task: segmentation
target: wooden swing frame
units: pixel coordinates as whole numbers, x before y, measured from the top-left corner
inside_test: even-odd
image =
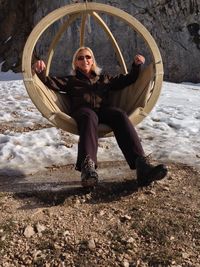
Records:
[[[71,4],[57,9],[50,13],[41,20],[32,31],[27,40],[24,48],[22,60],[22,69],[24,80],[24,84],[31,99],[37,108],[42,114],[46,118],[54,125],[57,127],[74,134],[78,134],[76,122],[67,114],[68,110],[66,103],[61,95],[57,94],[48,89],[32,71],[32,58],[34,49],[37,42],[45,30],[55,22],[65,16],[68,16],[68,20],[63,24],[52,41],[49,48],[47,63],[46,75],[48,75],[55,48],[62,35],[74,20],[81,16],[80,37],[80,46],[84,45],[85,28],[87,15],[91,15],[103,29],[109,38],[115,51],[123,73],[126,74],[127,70],[126,65],[119,47],[113,35],[105,23],[98,14],[99,11],[122,20],[141,35],[152,55],[153,62],[143,71],[134,85],[116,96],[116,105],[126,110],[127,112],[133,125],[137,125],[139,123],[150,113],[157,101],[161,90],[163,78],[163,67],[161,55],[155,41],[149,32],[141,23],[128,13],[117,8],[109,5],[97,3],[86,2],[84,3]],[[137,104],[135,108],[131,107],[127,111],[127,100],[123,100],[126,94],[126,99],[130,100],[130,93],[134,95],[134,90],[139,90]],[[99,137],[109,136],[112,131],[108,126],[99,124]]]

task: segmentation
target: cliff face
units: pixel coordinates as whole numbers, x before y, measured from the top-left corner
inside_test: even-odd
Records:
[[[106,1],[100,0],[96,2],[109,4],[119,8],[131,14],[143,24],[147,28],[154,38],[160,50],[163,60],[165,72],[165,80],[177,82],[187,81],[196,82],[200,82],[200,4],[199,0],[134,0],[135,1],[124,0]],[[10,0],[0,0],[0,62],[3,62],[2,67],[2,72],[11,69],[16,72],[21,71],[21,59],[24,45],[27,38],[32,29],[37,22],[51,11],[66,4],[84,1],[78,0],[51,0],[51,5],[49,0],[20,0],[16,1]],[[131,64],[132,58],[135,53],[143,53],[148,61],[151,57],[149,51],[140,36],[121,21],[109,16],[103,15],[103,18],[116,38],[124,56],[128,66]],[[86,35],[86,45],[90,46],[95,52],[98,62],[107,70],[112,71],[114,66],[117,64],[112,47],[103,31],[95,22],[91,17],[87,20]],[[62,37],[56,49],[52,64],[51,72],[58,74],[70,70],[71,56],[74,51],[79,45],[79,29],[80,21],[76,20]],[[60,21],[50,27],[43,35],[38,42],[36,48],[37,55],[45,60],[48,47],[62,22]]]
[[[0,0],[0,62],[4,62],[2,66],[2,70],[5,71],[11,69],[15,71],[20,71],[21,59],[22,54],[24,45],[27,38],[33,26],[33,22],[32,18],[35,13],[34,5],[31,5],[32,1],[21,0],[17,1],[7,0]]]

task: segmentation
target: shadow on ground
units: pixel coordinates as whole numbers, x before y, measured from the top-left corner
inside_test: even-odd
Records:
[[[135,180],[126,180],[128,181],[112,182],[101,182],[96,188],[90,189],[85,189],[81,187],[64,189],[56,191],[34,191],[14,193],[15,197],[23,199],[24,198],[30,198],[34,197],[35,198],[45,205],[49,205],[52,206],[64,204],[67,201],[75,202],[77,197],[78,197],[80,200],[81,196],[84,203],[93,204],[106,203],[115,201],[119,200],[123,197],[134,193],[138,191],[138,187]],[[23,209],[27,208],[28,209],[32,208],[29,202],[29,204],[27,207],[23,206]]]
[[[16,169],[6,168],[2,168],[4,169],[0,169],[0,191],[3,192],[7,190],[8,191],[9,191],[10,185],[15,187],[15,185],[19,183],[25,179],[25,174],[21,171]]]
[[[82,196],[86,201],[91,203],[108,202],[118,200],[121,196],[133,193],[138,190],[136,182],[134,178],[134,171],[130,170],[125,161],[117,161],[111,162],[100,162],[98,171],[100,179],[97,187],[91,190],[82,188],[80,178],[80,172],[75,171],[73,164],[57,167],[47,168],[46,171],[40,172],[33,175],[26,175],[21,172],[14,170],[1,170],[0,179],[0,192],[10,193],[14,193],[17,198],[21,198],[34,197],[46,205],[58,205],[63,203],[68,199],[74,198]],[[90,198],[86,197],[90,194]]]

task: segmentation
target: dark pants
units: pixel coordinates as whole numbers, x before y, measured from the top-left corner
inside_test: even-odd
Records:
[[[135,169],[135,161],[138,156],[144,156],[144,152],[140,141],[136,131],[125,112],[118,108],[111,107],[107,108],[103,108],[96,112],[89,108],[83,107],[73,114],[72,116],[77,123],[79,135],[80,135],[78,147],[78,154],[77,158],[76,169],[80,171],[81,169],[81,165],[87,155],[94,161],[97,167],[98,134],[98,124],[101,123],[108,125],[113,131],[118,144],[127,162],[131,169]]]

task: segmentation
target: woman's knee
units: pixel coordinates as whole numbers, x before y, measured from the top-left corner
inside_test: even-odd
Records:
[[[75,119],[80,123],[84,123],[89,122],[95,124],[93,125],[98,125],[98,117],[97,115],[92,109],[88,108],[81,108],[80,110],[76,112],[76,114]]]
[[[113,112],[113,118],[114,116],[116,120],[123,120],[121,121],[126,120],[128,119],[127,113],[121,109],[119,108],[114,108],[112,112]]]

